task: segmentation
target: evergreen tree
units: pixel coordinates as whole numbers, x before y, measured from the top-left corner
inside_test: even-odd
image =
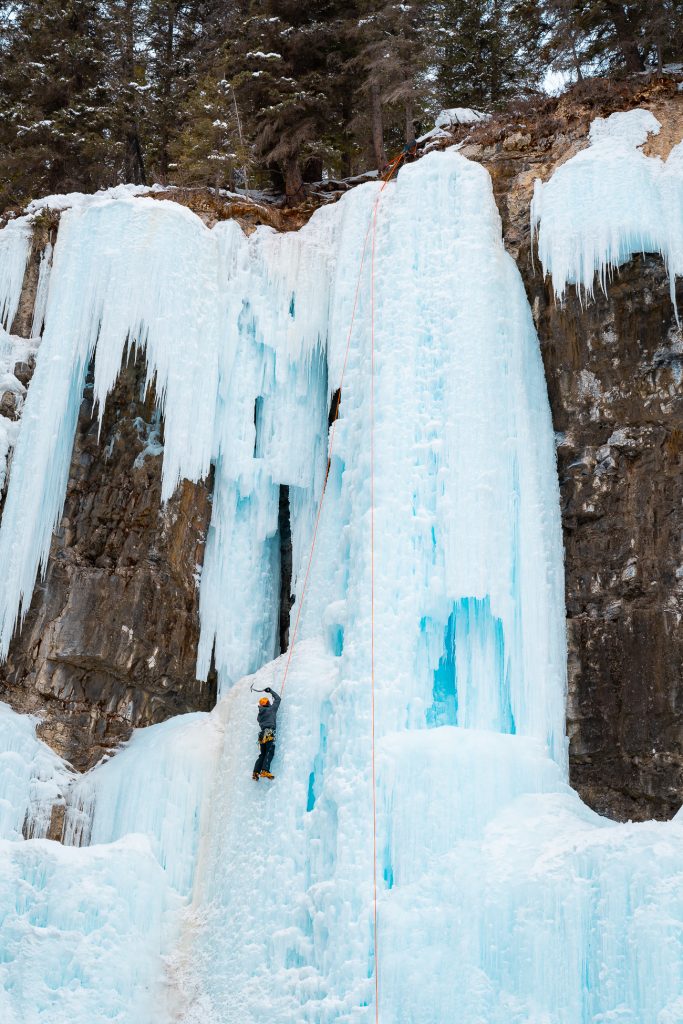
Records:
[[[148,110],[148,85],[146,75],[145,35],[148,16],[148,6],[138,0],[111,0],[102,6],[104,32],[108,42],[106,67],[107,77],[106,109],[102,111],[108,122],[108,133],[112,143],[110,155],[119,177],[128,182],[145,185],[146,179],[143,134],[143,126]]]
[[[247,185],[256,165],[254,150],[249,90],[240,90],[240,82],[244,80],[245,52],[243,40],[248,13],[249,2],[225,4],[219,0],[201,0],[186,11],[176,47],[176,73],[172,81],[172,120],[168,146],[174,178],[184,184],[209,184],[215,187],[233,188]]]
[[[545,55],[559,69],[573,71],[579,79],[587,74],[639,73],[651,69],[660,69],[668,62],[680,61],[683,57],[683,0],[629,0],[544,0],[543,7],[549,34]]]
[[[339,56],[345,45],[348,5],[335,0],[314,0],[304,5],[297,0],[264,0],[253,4],[234,58],[237,73],[231,78],[231,84],[243,101],[246,116],[254,127],[254,150],[256,158],[264,167],[279,167],[287,195],[292,198],[301,194],[304,178],[315,178],[324,164],[333,167],[341,162],[342,145],[339,140],[344,131],[343,61]]]
[[[106,99],[106,36],[103,32],[100,6],[96,0],[24,0],[2,6],[3,27],[2,62],[0,69],[0,176],[3,206],[12,201],[21,203],[37,194],[74,189],[93,189],[111,181],[109,126],[102,112]]]
[[[542,22],[540,6],[533,0],[443,0],[439,5],[437,37],[439,52],[437,78],[439,97],[442,105],[448,107],[458,105],[489,108],[520,92],[537,86],[543,70],[538,45]]]
[[[361,0],[355,32],[358,49],[351,61],[362,69],[360,87],[357,92],[357,113],[355,121],[357,130],[368,124],[374,162],[380,170],[387,164],[385,142],[389,140],[392,150],[414,139],[417,124],[423,124],[428,111],[433,111],[434,77],[431,72],[435,56],[436,5],[429,0],[421,3],[409,3],[396,0]]]

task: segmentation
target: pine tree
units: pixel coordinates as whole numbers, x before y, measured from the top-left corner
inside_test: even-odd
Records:
[[[549,34],[546,56],[558,69],[574,71],[579,78],[591,74],[640,73],[650,69],[662,69],[663,64],[683,59],[683,0],[660,0],[656,3],[646,0],[548,0],[544,0],[543,7]]]
[[[372,144],[372,152],[376,166],[381,169],[386,163],[385,137],[389,138],[392,149],[414,139],[417,124],[423,124],[433,110],[434,79],[430,72],[434,63],[437,4],[431,2],[409,3],[396,0],[361,0],[355,33],[358,44],[358,54],[351,60],[362,68],[361,84],[357,94],[358,114],[356,118],[357,128],[368,123]]]
[[[538,41],[542,28],[541,10],[535,0],[442,0],[437,19],[438,60],[437,85],[441,105],[448,107],[458,105],[489,108],[523,91],[537,87],[543,70],[538,49]]]
[[[143,123],[146,119],[148,104],[147,62],[144,44],[148,15],[147,5],[139,0],[110,0],[102,7],[105,14],[105,31],[108,42],[107,65],[107,116],[113,145],[111,155],[119,174],[126,183],[146,184],[146,178],[143,133]]]
[[[0,176],[2,201],[22,203],[37,194],[78,189],[93,189],[113,180],[107,120],[101,115],[106,102],[106,34],[103,29],[100,5],[96,0],[24,0],[11,4],[3,4],[4,33],[0,74]]]
[[[202,0],[187,7],[180,23],[175,58],[176,69],[171,85],[172,127],[168,134],[168,151],[172,162],[169,166],[175,179],[184,184],[209,184],[215,187],[233,188],[248,185],[255,166],[253,139],[246,94],[240,94],[239,82],[244,68],[244,26],[247,19],[248,1],[226,5],[220,0]]]
[[[315,0],[304,5],[295,0],[265,0],[252,4],[238,53],[234,54],[237,71],[230,83],[242,99],[246,116],[254,127],[254,153],[263,167],[280,169],[287,195],[292,199],[302,193],[304,177],[312,179],[325,163],[329,168],[341,164],[344,127],[344,90],[340,87],[344,63],[338,56],[344,45],[348,5],[335,0]]]

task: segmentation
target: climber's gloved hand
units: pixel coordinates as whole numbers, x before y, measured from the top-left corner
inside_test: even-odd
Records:
[[[265,689],[264,687],[264,692],[272,695],[273,692],[271,688],[270,687],[266,687]]]

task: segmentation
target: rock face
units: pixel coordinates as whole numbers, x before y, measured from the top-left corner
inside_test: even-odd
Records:
[[[652,255],[631,260],[594,302],[582,305],[572,291],[559,307],[531,252],[529,205],[536,176],[546,180],[558,165],[586,146],[590,120],[617,110],[646,105],[664,126],[647,151],[664,156],[683,136],[683,95],[670,80],[636,85],[591,84],[559,100],[550,100],[460,131],[464,154],[481,161],[491,172],[508,248],[520,266],[540,337],[555,427],[565,536],[569,662],[568,726],[572,783],[591,806],[614,819],[670,818],[683,800],[683,472],[682,334],[677,325],[663,262]],[[45,581],[38,584],[23,631],[14,639],[8,663],[0,668],[0,699],[43,717],[42,737],[83,770],[137,727],[185,711],[212,707],[216,687],[195,682],[194,662],[198,633],[196,577],[210,514],[210,484],[184,485],[165,510],[159,506],[161,425],[153,421],[153,402],[141,398],[142,364],[129,364],[108,403],[100,441],[87,393],[79,423],[63,520],[53,544]],[[208,224],[225,215],[237,215],[247,231],[268,219],[259,211],[217,209],[214,197],[172,195],[193,207]],[[304,209],[287,213],[279,229],[296,228],[311,212]],[[30,310],[36,254],[28,271],[22,310]],[[683,309],[683,287],[679,283],[678,306]]]
[[[160,507],[162,424],[154,420],[152,398],[141,398],[145,365],[139,360],[127,364],[107,405],[100,439],[88,389],[80,413],[63,518],[53,541],[45,580],[37,584],[23,629],[12,642],[8,662],[0,668],[0,697],[18,710],[41,716],[40,736],[79,770],[88,769],[134,729],[191,710],[209,710],[215,701],[215,684],[197,683],[194,674],[198,628],[198,591],[196,583],[210,512],[210,485],[184,483],[167,507]]]
[[[651,140],[645,152],[663,156],[683,137],[683,95],[673,82],[659,80],[649,85],[596,88],[544,103],[512,124],[503,119],[473,131],[462,150],[489,168],[503,221],[505,240],[522,273],[539,334],[558,446],[558,459],[566,556],[566,592],[569,659],[568,725],[571,781],[585,801],[599,812],[616,819],[670,818],[683,802],[683,499],[683,339],[670,298],[667,274],[659,256],[635,257],[593,301],[581,303],[573,288],[560,307],[531,252],[529,208],[535,177],[547,180],[557,166],[586,146],[590,120],[617,110],[646,105],[662,123],[662,132]],[[678,284],[678,306],[683,309],[683,281]]]

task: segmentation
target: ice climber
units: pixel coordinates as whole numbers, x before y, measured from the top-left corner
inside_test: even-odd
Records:
[[[260,752],[255,764],[252,777],[255,781],[261,778],[273,779],[270,769],[275,750],[276,728],[276,719],[281,697],[270,688],[266,687],[264,692],[270,694],[272,698],[272,704],[267,697],[262,697],[259,701],[258,719],[259,733],[258,740]]]

